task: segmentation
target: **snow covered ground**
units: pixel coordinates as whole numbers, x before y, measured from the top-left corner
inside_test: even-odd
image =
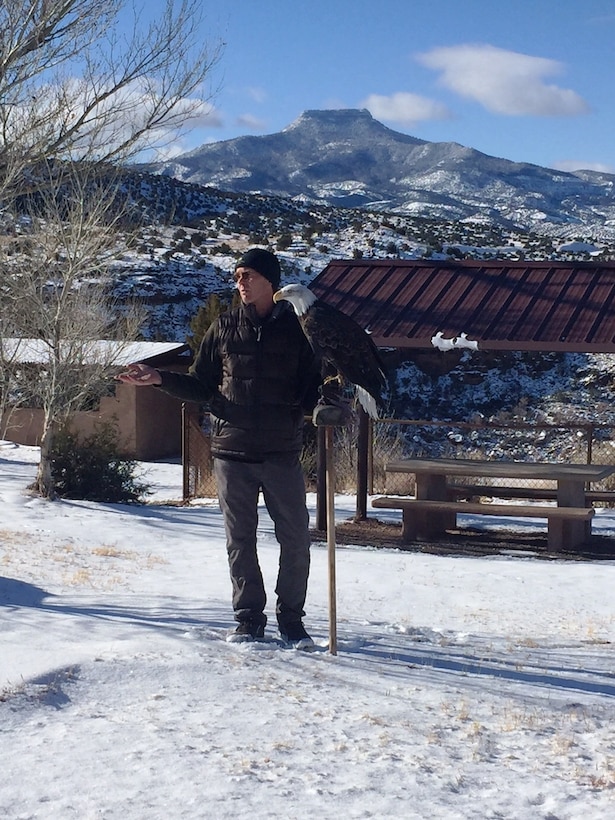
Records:
[[[222,522],[214,503],[183,508],[160,503],[181,496],[179,464],[146,465],[148,480],[157,487],[153,503],[135,507],[72,501],[49,503],[24,492],[34,474],[37,450],[4,442],[0,444],[0,816],[9,820],[116,820],[353,818],[567,820],[615,817],[615,561],[545,561],[532,556],[448,557],[361,547],[337,547],[338,655],[328,653],[327,546],[314,544],[306,624],[319,645],[310,655],[269,644],[230,645],[223,638],[232,624]],[[270,520],[262,513],[259,551],[269,591],[273,589],[278,554]],[[600,510],[594,527],[615,537],[615,513]],[[338,518],[353,514],[354,498],[337,497]]]

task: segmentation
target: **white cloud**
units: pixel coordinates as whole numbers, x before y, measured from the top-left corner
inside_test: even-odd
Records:
[[[161,162],[170,161],[186,152],[190,150],[192,146],[189,145],[180,139],[175,140],[175,141],[151,150],[150,153],[141,158],[148,161]]]
[[[564,171],[571,172],[583,170],[587,170],[611,174],[615,173],[615,168],[611,165],[604,163],[581,160],[563,160],[553,164],[551,167]]]
[[[238,126],[255,130],[261,131],[265,130],[267,126],[265,122],[251,114],[244,114],[237,117],[235,121]]]
[[[440,120],[451,117],[450,111],[443,105],[437,102],[412,93],[404,92],[398,92],[388,96],[372,94],[360,103],[360,107],[367,108],[376,119],[385,120],[408,124],[414,124],[428,120]]]
[[[440,83],[447,88],[464,97],[475,100],[491,112],[513,116],[531,115],[536,116],[574,116],[587,113],[589,108],[584,99],[573,90],[546,83],[543,78],[562,73],[563,65],[557,61],[518,53],[483,44],[442,47],[417,55],[418,62],[430,68],[441,72]]]
[[[204,129],[208,130],[221,128],[224,124],[219,111],[209,103],[187,98],[179,103],[179,110],[185,109],[190,113],[190,118],[185,129],[173,128],[162,126],[151,132],[146,143],[144,143],[141,159],[148,160],[153,158],[157,161],[171,160],[175,157],[191,150],[193,139]],[[200,138],[199,145],[204,140]]]
[[[204,128],[221,128],[224,124],[223,119],[220,113],[214,106],[206,102],[204,102],[199,105],[196,113],[192,115],[191,123],[191,127]]]
[[[249,87],[245,89],[246,93],[251,100],[257,103],[261,103],[265,102],[268,96],[266,91],[259,87]]]
[[[177,100],[171,116],[154,127],[148,128],[148,117],[156,114],[160,99],[157,82],[149,78],[142,78],[128,84],[106,98],[103,93],[104,88],[99,88],[100,102],[89,112],[85,125],[81,127],[79,135],[67,150],[67,156],[105,156],[107,152],[119,149],[134,137],[133,145],[139,159],[147,159],[154,155],[171,157],[184,151],[184,136],[193,129],[208,129],[221,127],[223,123],[219,113],[211,103],[197,98],[185,97]],[[39,95],[32,103],[30,108],[13,108],[11,117],[6,127],[14,139],[37,141],[40,136],[39,129],[66,128],[78,123],[91,104],[91,88],[83,79],[67,77],[62,84],[41,86]],[[147,130],[139,138],[138,133],[144,126]]]

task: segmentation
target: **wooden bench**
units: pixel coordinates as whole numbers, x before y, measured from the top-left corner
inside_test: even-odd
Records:
[[[522,499],[557,500],[557,492],[555,488],[547,489],[490,485],[470,484],[447,483],[447,493],[453,498],[465,498],[480,497]],[[596,502],[615,503],[615,491],[586,491],[585,496],[587,503]]]
[[[557,551],[562,545],[562,531],[568,522],[589,522],[596,511],[591,507],[585,508],[558,506],[502,504],[428,500],[390,496],[379,496],[372,499],[373,508],[402,509],[402,541],[407,542],[419,540],[421,534],[430,530],[429,521],[433,522],[440,515],[440,529],[443,521],[447,523],[458,514],[491,515],[506,517],[546,518],[548,522],[548,547]]]

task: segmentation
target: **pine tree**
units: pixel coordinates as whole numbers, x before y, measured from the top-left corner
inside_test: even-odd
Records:
[[[226,312],[229,308],[233,306],[235,300],[230,295],[221,297],[216,293],[212,293],[200,308],[190,322],[190,327],[192,334],[187,336],[186,342],[194,353],[197,353],[203,338],[208,329],[221,313]]]

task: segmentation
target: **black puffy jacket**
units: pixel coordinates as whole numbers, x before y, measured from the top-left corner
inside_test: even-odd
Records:
[[[207,331],[195,360],[187,375],[162,371],[162,389],[180,398],[208,404],[212,422],[212,452],[214,456],[256,461],[276,453],[298,452],[302,448],[304,415],[312,410],[318,396],[320,373],[314,354],[302,331],[291,305],[281,301],[263,321],[251,307],[242,305],[221,315]]]

